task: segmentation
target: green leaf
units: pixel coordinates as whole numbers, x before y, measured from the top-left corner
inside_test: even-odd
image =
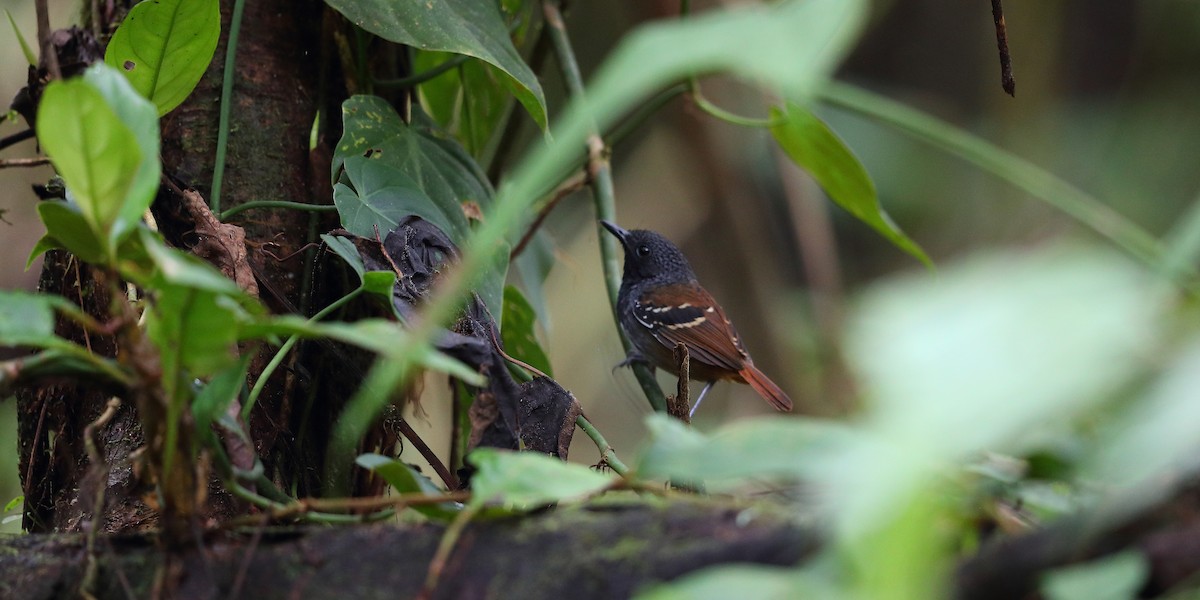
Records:
[[[358,275],[361,280],[365,272],[365,266],[362,259],[352,241],[344,237],[325,234],[321,234],[321,238],[333,252],[343,259]]]
[[[634,597],[638,600],[725,600],[731,598],[745,598],[759,600],[788,600],[804,598],[819,598],[832,600],[840,597],[831,587],[804,577],[793,569],[778,567],[739,565],[728,565],[704,569],[698,573],[690,574],[670,583],[657,585]]]
[[[37,116],[39,141],[75,198],[84,217],[97,238],[107,241],[112,233],[137,174],[143,156],[134,134],[119,118],[99,91],[82,79],[51,82],[44,92]]]
[[[642,454],[637,471],[641,476],[693,483],[770,476],[798,477],[803,474],[817,474],[831,464],[831,460],[851,450],[857,439],[853,431],[838,423],[813,419],[792,419],[764,418],[743,420],[723,427],[709,435],[702,434],[665,415],[655,414],[647,417],[647,426],[651,434],[651,442]]]
[[[788,105],[786,113],[776,108],[771,108],[771,118],[780,122],[771,128],[773,136],[789,157],[813,176],[833,201],[864,223],[873,228],[899,248],[932,268],[932,263],[923,250],[900,230],[879,204],[875,187],[864,167],[840,138],[823,122],[804,107],[793,103]]]
[[[491,205],[493,193],[485,175],[472,158],[457,144],[429,125],[405,124],[393,108],[380,98],[372,96],[354,96],[343,103],[343,137],[338,143],[332,163],[332,176],[335,183],[335,205],[340,192],[343,202],[353,202],[346,194],[350,192],[345,181],[338,181],[340,173],[345,170],[346,179],[353,175],[367,190],[354,186],[358,192],[369,194],[372,188],[387,184],[403,187],[394,171],[368,166],[377,163],[390,166],[413,182],[433,202],[420,215],[443,213],[450,224],[464,223],[460,230],[456,225],[444,230],[458,245],[465,242],[467,229],[461,206],[462,202],[474,202],[486,210]],[[508,267],[508,254],[497,252],[487,274],[475,282],[475,289],[493,314],[500,314],[502,307],[502,290]],[[379,216],[375,208],[366,208],[366,200],[352,216],[357,219],[388,221]],[[414,113],[414,121],[427,118]],[[367,154],[371,155],[369,160],[360,158]],[[367,236],[374,237],[373,229]]]
[[[546,105],[543,92],[535,74],[524,62],[509,37],[507,26],[493,0],[443,0],[436,2],[395,2],[388,0],[325,0],[328,4],[358,26],[389,41],[425,50],[450,52],[475,57],[495,66],[518,85],[517,98],[541,128],[545,129],[547,122]]]
[[[140,94],[154,103],[159,116],[165,115],[184,101],[199,81],[212,59],[220,34],[219,0],[156,0],[135,5],[113,35],[106,50],[105,63],[124,74]]]
[[[334,187],[334,201],[344,228],[358,236],[374,239],[377,230],[381,237],[393,230],[404,216],[415,214],[435,224],[460,244],[467,231],[466,221],[459,204],[453,201],[435,201],[425,194],[414,181],[400,170],[379,159],[348,157],[345,162],[345,169],[350,185],[339,182]]]
[[[1138,597],[1138,593],[1150,571],[1146,559],[1139,551],[1128,551],[1081,565],[1057,570],[1050,573],[1043,579],[1042,590],[1048,600],[1128,600]]]
[[[452,135],[478,160],[486,156],[504,129],[500,125],[508,113],[510,80],[498,69],[478,60],[470,61],[418,86],[422,106],[427,108],[443,129]],[[432,69],[451,59],[454,55],[438,52],[417,52],[414,62],[414,70],[420,72]]]
[[[17,346],[58,347],[66,343],[55,335],[55,318],[51,296],[34,294],[18,291],[0,291],[0,346]]]
[[[617,481],[614,477],[600,473],[584,466],[568,463],[539,453],[503,451],[491,448],[478,448],[468,456],[468,461],[478,469],[472,478],[473,502],[496,502],[514,510],[523,511],[536,509],[551,503],[583,498],[604,491]]]
[[[120,211],[120,217],[111,237],[114,245],[118,244],[128,231],[140,220],[155,198],[160,184],[161,163],[160,158],[160,127],[154,105],[139,95],[125,78],[115,71],[102,64],[98,64],[89,68],[84,74],[84,79],[102,94],[117,116],[134,135],[141,153],[141,160],[131,186]]]
[[[154,233],[144,231],[142,237],[145,249],[157,270],[156,274],[166,284],[206,291],[230,296],[248,304],[251,300],[239,286],[208,263],[191,254],[167,247]]]
[[[363,274],[362,283],[364,289],[368,292],[383,296],[388,299],[390,303],[396,281],[396,277],[395,273],[388,271],[371,271]]]
[[[197,394],[192,404],[192,413],[197,431],[207,432],[213,422],[219,421],[227,409],[238,396],[246,383],[250,362],[254,355],[248,352],[238,362],[214,375]]]
[[[14,36],[18,41],[24,56],[29,65],[36,67],[38,63],[37,56],[30,47],[16,24],[11,12],[6,9],[4,9],[14,33]]]
[[[534,309],[544,331],[550,331],[552,324],[550,312],[547,307],[544,291],[544,282],[557,260],[553,243],[544,230],[539,229],[514,262],[526,298]]]
[[[501,328],[503,345],[507,353],[539,370],[546,375],[552,376],[551,363],[537,339],[535,331],[536,315],[532,307],[517,288],[508,285],[504,290],[504,305]]]
[[[37,204],[37,210],[48,233],[36,245],[27,262],[27,268],[37,256],[52,248],[65,248],[85,262],[98,262],[104,258],[103,242],[96,235],[77,206],[62,201],[48,200]]]
[[[3,510],[5,512],[10,512],[19,508],[23,505],[25,499],[24,495],[18,495],[10,500],[5,506]]]
[[[440,495],[445,493],[428,478],[405,463],[378,454],[368,453],[359,456],[355,461],[358,465],[378,475],[400,493],[420,493],[428,495]],[[442,521],[452,520],[462,509],[462,504],[455,502],[442,502],[444,503],[414,505],[410,508],[432,519]]]

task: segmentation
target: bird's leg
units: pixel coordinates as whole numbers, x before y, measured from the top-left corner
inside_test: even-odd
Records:
[[[615,372],[619,368],[631,366],[638,363],[647,365],[653,373],[654,367],[647,357],[635,349],[631,348],[627,353],[625,359],[616,364],[611,370]]]
[[[705,397],[707,393],[715,383],[715,381],[709,381],[701,391],[696,400],[689,413],[689,419],[693,417],[697,409]]]

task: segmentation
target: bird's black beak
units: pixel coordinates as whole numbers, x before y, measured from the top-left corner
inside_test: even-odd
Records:
[[[600,220],[601,224],[620,241],[625,245],[626,240],[630,234],[630,232],[607,220]]]

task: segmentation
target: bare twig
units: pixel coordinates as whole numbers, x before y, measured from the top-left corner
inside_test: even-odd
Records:
[[[424,441],[412,428],[403,417],[397,419],[396,424],[402,435],[412,443],[440,477],[445,485],[452,490],[458,489],[459,485],[457,477],[453,474]]]
[[[4,168],[23,167],[34,167],[48,164],[51,160],[47,157],[35,157],[31,158],[22,158],[0,159],[0,169]]]
[[[31,128],[23,131],[0,138],[0,150],[29,139],[35,138],[35,133]]]
[[[536,218],[510,253],[510,260],[514,259],[521,254],[553,209],[564,199],[571,194],[580,189],[587,183],[588,177],[584,172],[577,172],[558,187],[552,194],[550,198],[542,208]]]
[[[50,75],[55,79],[61,80],[62,76],[58,61],[57,52],[52,41],[52,31],[50,27],[48,4],[47,0],[35,0],[35,5],[37,17],[38,40],[42,53],[42,58]]]
[[[686,345],[680,341],[672,351],[677,365],[678,382],[676,394],[667,398],[667,414],[687,424],[691,424],[690,411],[689,385],[690,375],[690,357]]]
[[[1015,98],[1015,80],[1012,73],[1011,58],[1007,41],[1006,26],[1002,5],[1002,0],[991,0],[993,18],[995,27],[1001,70],[1001,80],[1004,91]]]

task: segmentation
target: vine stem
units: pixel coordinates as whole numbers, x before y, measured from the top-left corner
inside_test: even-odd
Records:
[[[621,281],[621,263],[617,257],[617,241],[602,228],[600,220],[615,221],[615,195],[607,149],[594,121],[589,124],[587,140],[588,172],[597,217],[596,228],[598,234],[606,285],[614,318],[624,349],[627,353],[632,346],[620,327],[617,312],[617,299]],[[569,39],[559,6],[559,2],[548,0],[543,3],[543,11],[546,19],[547,31],[555,50],[569,94],[574,98],[582,101],[585,96],[582,76]],[[659,412],[666,412],[666,399],[652,372],[647,366],[635,363],[632,367],[635,375],[653,409]]]
[[[582,414],[576,417],[576,425],[589,436],[596,445],[600,453],[600,459],[606,464],[615,472],[623,477],[628,477],[631,471],[617,456],[615,451],[603,436],[587,418]]]
[[[210,208],[214,214],[220,214],[221,189],[226,159],[232,96],[233,79],[236,71],[236,51],[244,9],[245,0],[235,0],[228,39],[224,63],[220,104],[217,146],[210,196]]]

